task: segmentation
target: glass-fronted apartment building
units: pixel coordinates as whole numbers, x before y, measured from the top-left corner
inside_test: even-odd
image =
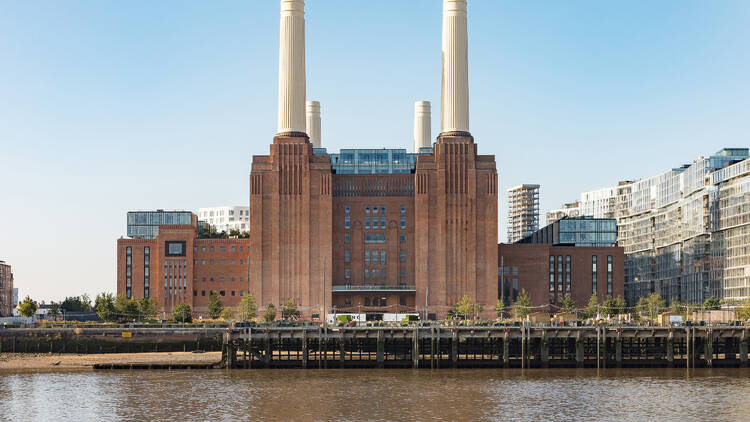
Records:
[[[615,198],[596,198],[614,204],[618,230],[617,242],[625,251],[625,297],[631,304],[653,292],[658,293],[668,301],[701,302],[711,296],[736,302],[750,296],[750,160],[747,148],[725,148],[708,157],[700,157],[692,162],[640,180],[623,182],[614,187]],[[597,208],[583,203],[580,210]]]
[[[602,247],[614,246],[617,241],[617,225],[615,219],[595,218],[589,216],[585,217],[566,217],[552,223],[524,238],[516,243],[532,243],[537,244],[544,243],[559,246]]]

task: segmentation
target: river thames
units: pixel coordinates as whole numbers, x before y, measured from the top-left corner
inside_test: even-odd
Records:
[[[658,421],[750,421],[750,369],[664,369],[575,369],[531,370],[443,369],[438,370],[250,370],[7,372],[0,373],[0,418],[4,420],[169,420],[321,420],[467,420],[570,421],[575,420]]]

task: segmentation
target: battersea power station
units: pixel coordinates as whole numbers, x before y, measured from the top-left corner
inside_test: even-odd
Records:
[[[442,45],[442,85],[439,133],[434,141],[430,133],[431,105],[426,101],[415,102],[414,149],[345,149],[331,154],[321,145],[320,102],[306,100],[304,0],[281,0],[277,134],[271,138],[269,155],[253,156],[249,185],[249,238],[209,238],[200,235],[202,223],[191,211],[128,212],[128,238],[118,239],[118,292],[134,298],[147,297],[155,299],[162,313],[168,315],[177,303],[187,303],[198,313],[206,311],[210,291],[218,291],[225,306],[236,305],[245,294],[252,293],[259,307],[279,305],[293,298],[304,318],[316,318],[334,312],[355,312],[370,315],[417,312],[424,317],[441,318],[465,295],[483,306],[487,317],[494,312],[494,305],[502,295],[498,273],[498,178],[494,155],[480,155],[469,125],[469,104],[466,0],[443,0]]]

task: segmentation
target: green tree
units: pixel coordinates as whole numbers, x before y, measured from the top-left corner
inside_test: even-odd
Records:
[[[253,294],[246,294],[241,300],[239,306],[239,319],[243,321],[248,321],[253,319],[257,317],[257,306]]]
[[[503,316],[505,312],[505,305],[502,301],[501,299],[498,299],[495,305],[495,312],[497,316],[497,318],[503,318]]]
[[[583,314],[584,318],[595,318],[599,310],[599,305],[598,300],[596,294],[592,294],[589,300],[587,305],[584,310]]]
[[[92,302],[90,297],[87,293],[83,293],[80,297],[81,308],[81,312],[91,312],[93,308],[92,306]]]
[[[142,298],[138,301],[139,309],[139,313],[142,318],[147,319],[154,318],[157,313],[157,308],[156,304],[154,300],[149,298]]]
[[[721,304],[719,300],[714,296],[712,296],[705,300],[705,301],[703,305],[704,309],[707,310],[716,310],[720,309]]]
[[[298,315],[298,310],[293,298],[289,298],[282,306],[282,318],[285,320],[296,319]]]
[[[270,323],[274,321],[276,317],[277,313],[276,309],[273,303],[269,303],[266,308],[263,314],[263,317],[266,323]]]
[[[683,314],[685,310],[685,305],[679,301],[676,297],[674,297],[671,302],[669,308],[670,312],[677,314]]]
[[[665,307],[665,302],[658,293],[651,293],[645,300],[645,307],[651,321],[654,321],[658,315]]]
[[[576,305],[570,294],[566,294],[568,295],[565,295],[562,301],[562,305],[561,310],[564,312],[571,313],[575,312],[576,308]]]
[[[512,305],[514,316],[517,319],[524,319],[530,313],[532,304],[528,292],[522,288],[517,297],[517,299]]]
[[[116,316],[115,299],[112,293],[101,293],[96,296],[94,309],[97,314],[102,320],[107,322],[116,320]]]
[[[32,317],[36,312],[38,308],[36,303],[27,295],[23,301],[17,307],[20,314],[25,317]]]
[[[604,315],[608,317],[616,313],[617,304],[615,299],[610,296],[608,296],[605,300],[600,307],[600,312]]]
[[[454,305],[455,314],[467,319],[471,316],[473,316],[477,310],[476,304],[472,302],[470,296],[465,293],[461,300]]]
[[[77,296],[71,297],[66,297],[62,303],[61,306],[62,309],[67,312],[82,312],[82,307],[81,298]]]
[[[619,294],[615,300],[615,313],[618,314],[622,314],[627,313],[627,304],[625,299],[620,295]]]
[[[190,305],[184,303],[180,303],[173,308],[173,319],[177,322],[188,323],[192,322],[192,311]]]
[[[139,318],[140,311],[138,303],[133,298],[129,299],[123,294],[121,294],[116,297],[115,302],[115,308],[117,316],[119,320],[133,320]]]
[[[744,321],[750,319],[750,298],[745,298],[740,304],[735,307],[735,313],[737,318]]]
[[[210,291],[208,306],[208,316],[213,319],[219,318],[224,307],[221,301],[218,293],[214,290]]]
[[[52,320],[56,320],[58,315],[60,314],[60,304],[55,302],[51,302],[48,310],[47,315]]]

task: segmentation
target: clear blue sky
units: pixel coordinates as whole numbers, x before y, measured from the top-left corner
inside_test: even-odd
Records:
[[[252,154],[267,154],[275,131],[279,1],[54,1],[2,1],[0,28],[0,258],[12,263],[21,295],[41,300],[58,300],[67,295],[115,290],[115,240],[125,233],[125,212],[134,209],[185,209],[248,202],[248,179]],[[469,0],[469,45],[471,128],[482,154],[495,154],[502,189],[521,183],[540,183],[542,212],[577,198],[580,192],[654,174],[725,146],[748,146],[750,98],[750,1],[515,1]],[[344,1],[307,0],[307,97],[322,102],[322,139],[329,152],[345,147],[411,147],[413,101],[429,99],[433,104],[433,137],[439,132],[441,0]],[[500,199],[500,240],[505,241],[505,198]]]

